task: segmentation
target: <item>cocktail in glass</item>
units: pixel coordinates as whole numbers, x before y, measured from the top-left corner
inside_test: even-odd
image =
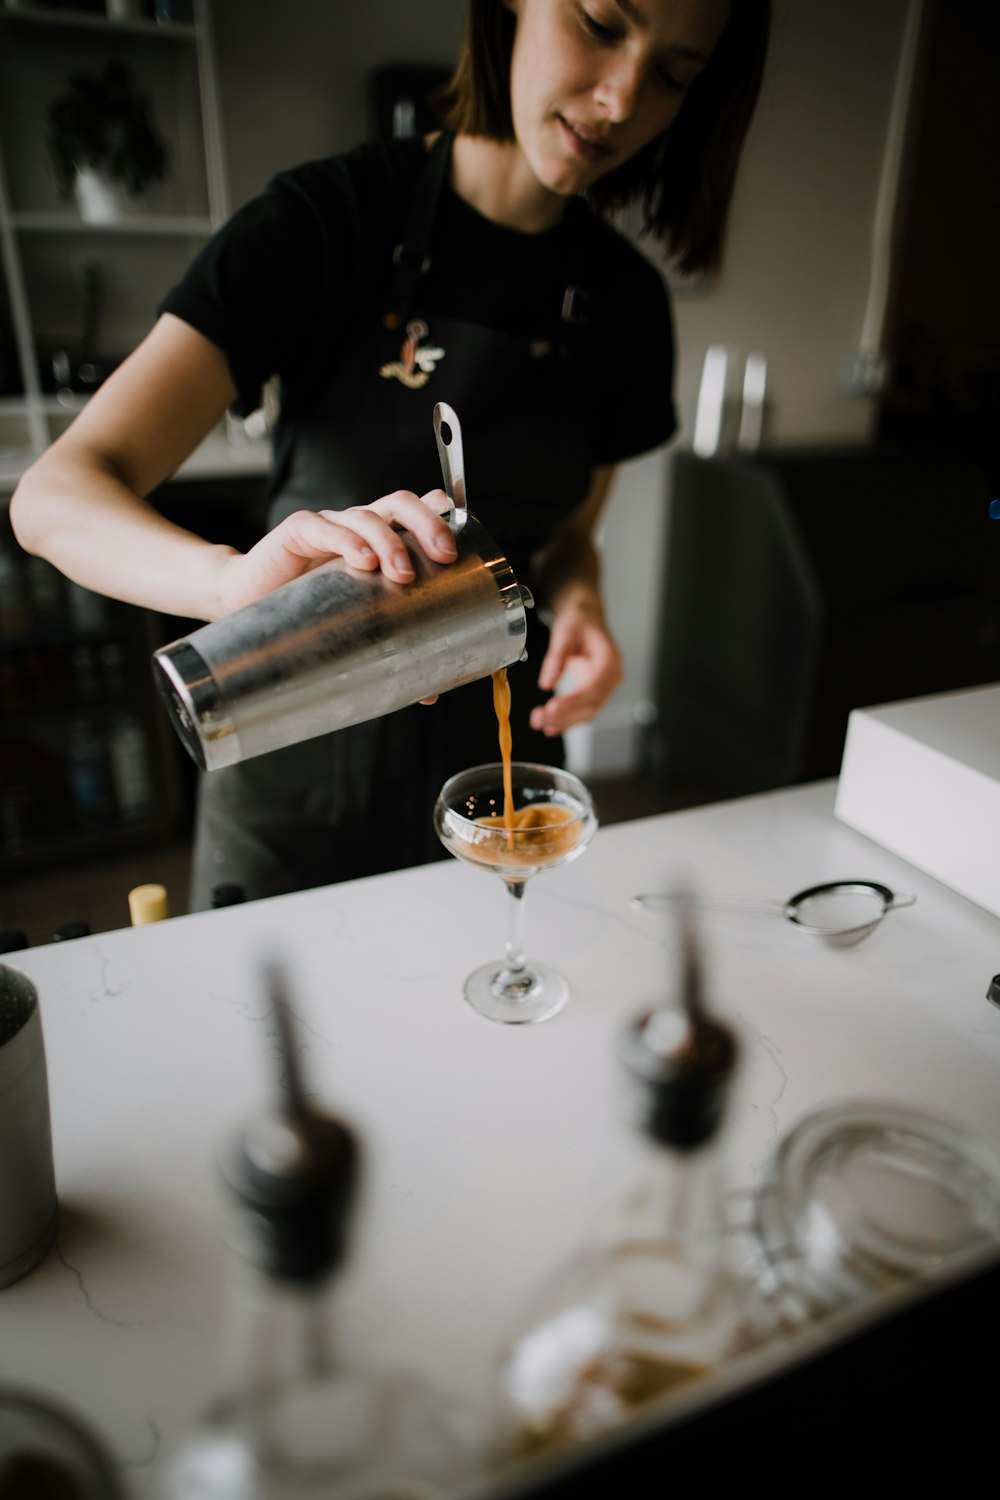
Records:
[[[596,830],[597,819],[589,791],[575,775],[560,768],[524,762],[511,763],[512,820],[506,824],[503,766],[498,762],[473,768],[450,777],[438,795],[434,815],[435,830],[445,847],[457,857],[495,872],[502,878],[510,895],[505,957],[477,968],[465,981],[464,996],[472,1007],[487,1018],[511,1024],[525,1024],[548,1019],[563,1008],[570,992],[565,977],[545,965],[526,961],[523,950],[523,899],[528,879],[539,872],[565,863],[581,854]]]

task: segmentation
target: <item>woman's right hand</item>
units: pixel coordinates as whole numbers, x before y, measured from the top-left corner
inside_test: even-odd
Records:
[[[444,491],[437,488],[422,496],[402,489],[369,504],[343,510],[299,511],[287,517],[245,554],[231,554],[222,567],[218,583],[221,615],[234,611],[334,557],[341,557],[350,565],[364,571],[381,570],[389,580],[403,584],[412,582],[415,575],[410,557],[398,534],[400,527],[410,532],[431,559],[444,564],[456,560],[457,550],[454,538],[442,515],[450,506]]]

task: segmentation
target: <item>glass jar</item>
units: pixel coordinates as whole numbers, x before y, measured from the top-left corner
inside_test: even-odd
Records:
[[[1000,1251],[1000,1155],[989,1145],[953,1123],[909,1107],[885,1103],[848,1102],[810,1113],[778,1144],[759,1189],[749,1197],[749,1213],[742,1227],[731,1222],[741,1277],[751,1285],[760,1333],[794,1329],[838,1310],[922,1283],[994,1245]]]

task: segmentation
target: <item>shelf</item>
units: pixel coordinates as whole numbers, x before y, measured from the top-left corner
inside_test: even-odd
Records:
[[[54,212],[12,213],[7,221],[14,230],[25,233],[48,233],[92,237],[109,235],[114,236],[181,237],[204,238],[212,232],[213,225],[208,217],[137,215],[105,223],[90,223],[73,214]]]
[[[134,852],[143,852],[153,844],[176,832],[177,814],[152,812],[132,821],[126,821],[117,814],[99,826],[78,824],[68,819],[64,828],[31,836],[30,842],[13,847],[0,845],[0,882],[21,878],[29,873],[58,868],[68,863],[84,865]]]
[[[172,477],[176,480],[263,474],[268,472],[271,462],[271,445],[267,440],[236,439],[231,441],[212,435],[203,442]],[[39,455],[29,450],[5,452],[0,448],[0,505],[8,498],[24,472]],[[45,409],[72,417],[80,407],[76,405],[65,405],[49,397],[44,403]],[[7,400],[0,405],[0,411],[26,412],[26,404]]]
[[[25,471],[40,455],[45,445],[33,448],[28,438],[31,418],[50,422],[52,437],[58,436],[84,408],[90,397],[68,393],[64,396],[0,397],[0,507],[4,506]],[[225,431],[221,426],[211,433],[171,477],[176,480],[264,475],[269,472],[272,460],[272,445],[269,439],[244,435],[240,423],[234,419]],[[12,436],[24,434],[24,441],[3,441],[3,428],[6,423]]]
[[[0,449],[0,504],[4,503],[19,481],[22,474],[39,455],[30,451],[14,452],[5,452]]]
[[[102,646],[109,645],[121,647],[130,640],[130,626],[122,616],[117,623],[112,619],[94,628],[79,625],[70,620],[54,625],[32,625],[29,631],[13,636],[7,633],[0,641],[0,660],[15,658],[27,653],[46,650],[67,651],[80,647],[93,648],[99,651]],[[75,711],[82,706],[106,705],[115,700],[115,694],[109,690],[89,699],[73,699],[70,707]],[[117,605],[119,611],[126,607]]]
[[[5,627],[0,669],[0,880],[67,862],[146,846],[174,830],[186,801],[181,749],[161,709],[147,659],[167,631],[159,617],[132,610],[97,633],[88,627],[83,607],[50,606],[33,562],[19,557],[10,533],[7,501],[25,472],[67,428],[91,398],[82,392],[58,389],[52,366],[56,350],[102,350],[108,363],[136,347],[148,331],[151,307],[181,277],[197,251],[229,214],[209,0],[190,0],[182,20],[127,19],[0,0],[0,317],[18,358],[15,372],[5,369],[0,409],[0,562],[7,562],[0,600]],[[47,148],[51,104],[75,73],[98,70],[115,57],[132,72],[168,149],[169,171],[143,199],[123,200],[123,217],[108,223],[86,222],[58,190]],[[186,495],[166,497],[180,511],[198,507],[202,485],[227,506],[232,493],[260,489],[271,462],[270,443],[252,439],[237,421],[221,422],[170,479]],[[142,733],[150,805],[124,785],[129,759],[141,764],[135,725]],[[103,777],[111,811],[106,815],[86,787]],[[69,744],[77,725],[86,726],[95,745],[76,745]],[[34,627],[23,637],[17,615],[23,598]]]
[[[68,413],[74,415],[84,407],[88,397],[71,394],[65,397],[54,395],[44,395],[31,398],[30,406],[33,410],[47,414],[56,415]],[[10,397],[0,400],[0,417],[14,418],[26,416],[28,403],[23,397]]]
[[[209,436],[173,476],[174,480],[260,474],[266,474],[271,467],[271,442],[264,440],[238,439],[233,441]]]
[[[120,20],[101,15],[63,12],[40,5],[22,4],[13,8],[0,5],[0,20],[22,27],[96,32],[108,35],[127,35],[172,42],[180,41],[191,42],[196,38],[197,29],[191,22],[161,22],[150,19]]]
[[[30,732],[41,733],[68,730],[75,722],[83,720],[100,728],[106,726],[110,713],[131,711],[131,700],[108,699],[84,703],[75,703],[61,708],[46,704],[14,709],[5,712],[3,723],[0,727],[0,741],[23,738]]]

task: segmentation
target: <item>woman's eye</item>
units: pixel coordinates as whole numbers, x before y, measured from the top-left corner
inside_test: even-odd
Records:
[[[615,33],[612,28],[604,24],[584,9],[582,13],[582,20],[585,30],[594,38],[601,41],[612,41],[615,37]]]
[[[683,93],[687,86],[665,70],[659,70],[656,75],[661,87],[670,92]]]

